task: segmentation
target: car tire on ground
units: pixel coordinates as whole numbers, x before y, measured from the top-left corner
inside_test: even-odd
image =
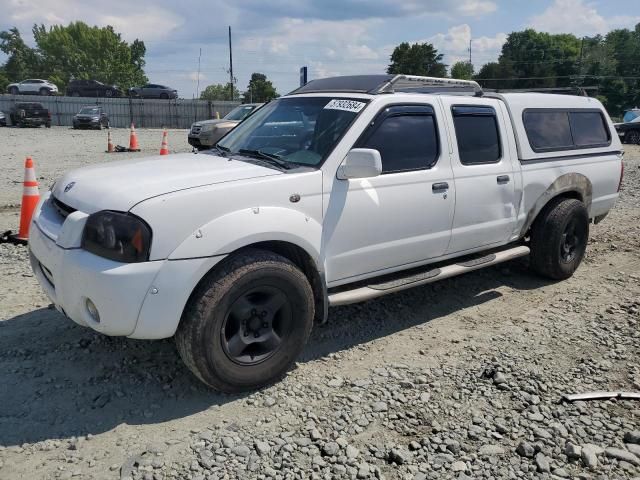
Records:
[[[46,88],[42,88],[39,90],[39,94],[42,96],[46,96],[50,95],[50,91]]]
[[[588,240],[589,230],[589,219],[587,210],[584,204],[579,200],[566,198],[558,198],[551,201],[543,210],[535,221],[531,233],[530,246],[531,250],[530,261],[531,268],[541,275],[557,280],[568,279],[576,271],[584,256]]]
[[[625,138],[625,142],[633,145],[640,144],[640,131],[636,130],[631,130],[626,133]]]
[[[19,92],[18,88],[14,86],[9,89],[9,93],[13,95],[15,95],[19,94]]]
[[[75,97],[80,97],[80,93],[77,91],[73,91],[70,96]]]
[[[51,128],[51,123],[49,122],[48,121],[45,125],[46,128]]]
[[[113,97],[114,95],[114,94],[113,90],[110,89],[105,91],[105,96],[108,97]]]
[[[181,357],[190,370],[205,383],[218,390],[230,393],[252,390],[274,382],[286,373],[302,350],[311,332],[314,314],[314,296],[307,278],[291,261],[272,252],[254,249],[248,249],[228,258],[202,281],[190,298],[175,336],[177,347]]]
[[[161,93],[160,95],[160,99],[167,99],[169,98],[168,94],[164,93]]]

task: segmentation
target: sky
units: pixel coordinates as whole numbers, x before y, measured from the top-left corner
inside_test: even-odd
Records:
[[[0,31],[17,26],[28,44],[33,45],[31,30],[33,23],[51,25],[80,20],[92,25],[111,25],[129,42],[139,37],[147,46],[145,71],[151,82],[168,85],[178,90],[181,97],[192,98],[200,91],[208,84],[229,82],[228,26],[232,27],[234,77],[239,91],[245,91],[252,72],[265,73],[280,93],[284,94],[298,87],[300,66],[308,66],[310,79],[338,75],[385,73],[393,47],[402,42],[429,42],[434,44],[449,65],[469,57],[469,42],[473,61],[477,70],[485,63],[496,60],[508,33],[528,28],[554,33],[572,33],[578,36],[601,34],[615,28],[631,28],[640,21],[639,0],[301,0],[136,0],[110,0],[106,2],[94,0],[0,0]],[[200,74],[198,78],[198,58],[201,50]],[[0,63],[6,59],[0,52]]]

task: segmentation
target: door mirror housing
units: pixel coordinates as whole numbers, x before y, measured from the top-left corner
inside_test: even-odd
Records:
[[[342,180],[362,178],[369,178],[379,176],[382,172],[382,164],[381,155],[378,150],[365,148],[354,148],[349,151],[337,171],[337,178]]]

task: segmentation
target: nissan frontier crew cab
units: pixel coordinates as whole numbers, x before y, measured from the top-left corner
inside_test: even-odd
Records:
[[[598,99],[535,93],[485,94],[476,82],[398,75],[376,75],[318,79],[260,108],[206,153],[177,154],[91,166],[67,173],[44,195],[34,216],[30,234],[30,258],[36,277],[58,310],[77,323],[108,335],[145,339],[175,338],[180,356],[197,377],[215,389],[231,392],[257,388],[281,377],[303,349],[314,323],[326,321],[329,307],[359,302],[529,255],[532,270],[551,279],[566,279],[574,273],[585,254],[590,224],[600,222],[615,204],[622,179],[622,147],[613,125]]]

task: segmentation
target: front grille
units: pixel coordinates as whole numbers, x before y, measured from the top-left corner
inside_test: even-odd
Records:
[[[52,196],[51,199],[51,203],[54,208],[58,213],[58,214],[64,218],[77,210],[67,205],[60,201],[56,198]]]
[[[199,134],[202,128],[202,126],[200,125],[193,125],[191,129],[191,133],[194,134]]]

